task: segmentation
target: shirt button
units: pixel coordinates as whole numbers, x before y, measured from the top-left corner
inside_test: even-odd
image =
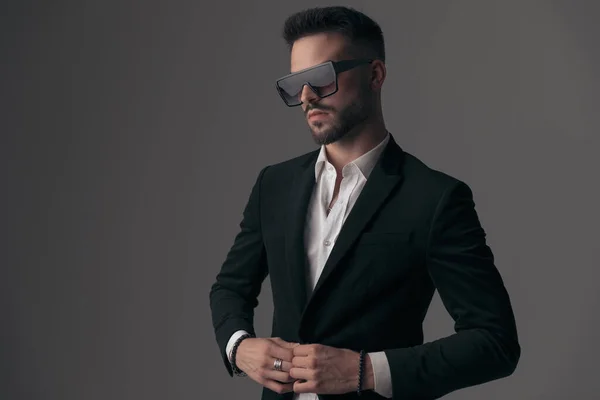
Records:
[[[332,243],[328,240],[325,240],[324,243],[325,246],[330,246],[331,244]]]

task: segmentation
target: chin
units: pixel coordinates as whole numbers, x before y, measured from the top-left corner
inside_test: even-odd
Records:
[[[319,132],[320,133],[317,133],[313,131],[311,131],[313,140],[317,145],[321,145],[325,144],[327,139],[327,135]]]
[[[315,143],[319,145],[326,145],[334,143],[341,139],[344,135],[332,134],[331,132],[327,131],[320,132],[316,132],[312,129],[312,137]]]

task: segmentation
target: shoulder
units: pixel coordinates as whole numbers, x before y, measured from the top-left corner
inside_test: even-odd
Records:
[[[309,168],[313,167],[319,152],[319,149],[317,149],[289,159],[276,163],[267,165],[261,170],[261,176],[264,184],[275,184],[289,182],[299,171],[303,171]]]
[[[471,195],[471,190],[468,184],[463,180],[444,171],[432,167],[416,156],[405,151],[404,152],[403,172],[405,183],[413,193],[417,193],[424,198],[428,198],[436,202],[447,196],[448,194],[458,190]]]
[[[439,169],[436,169],[432,167],[413,154],[404,151],[404,174],[407,179],[412,180],[419,181],[424,185],[431,187],[445,188],[456,185],[462,182],[459,178]]]

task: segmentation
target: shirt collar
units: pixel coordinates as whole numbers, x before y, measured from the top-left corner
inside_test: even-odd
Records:
[[[368,178],[378,160],[390,139],[389,131],[386,136],[377,146],[372,149],[346,165],[343,169],[347,169],[352,164],[357,167],[366,179]],[[318,180],[319,175],[325,165],[329,162],[326,155],[325,146],[322,144],[315,166],[315,180]]]

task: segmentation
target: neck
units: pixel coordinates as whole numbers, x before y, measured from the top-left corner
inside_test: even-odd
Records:
[[[350,132],[342,139],[330,144],[326,145],[325,148],[329,162],[340,172],[344,166],[376,147],[385,138],[388,133],[384,123],[380,122],[354,128],[359,130],[356,132]]]

